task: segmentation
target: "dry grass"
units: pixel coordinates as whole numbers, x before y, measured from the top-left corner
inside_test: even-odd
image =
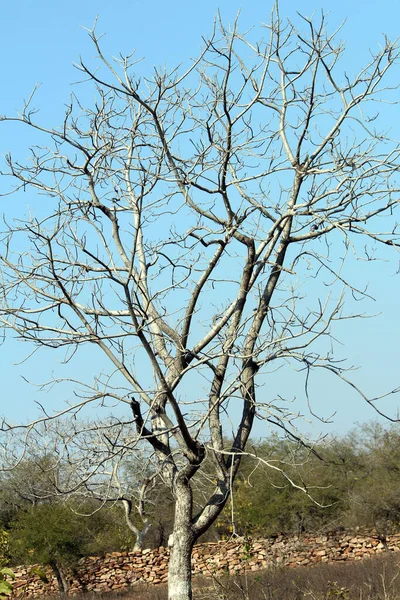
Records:
[[[211,578],[197,577],[194,582],[194,600],[400,600],[400,553],[390,553],[379,557],[352,562],[315,565],[311,567],[287,568],[275,568],[239,576]],[[148,585],[136,585],[124,593],[88,594],[74,597],[74,600],[167,600],[167,589],[165,585],[154,586]],[[43,600],[57,600],[53,597]]]
[[[209,588],[195,594],[195,600],[381,600],[400,600],[400,555],[392,553],[378,558],[366,559],[362,561],[316,565],[311,567],[287,568],[276,568],[240,576],[214,579],[211,587],[211,581],[202,583]]]

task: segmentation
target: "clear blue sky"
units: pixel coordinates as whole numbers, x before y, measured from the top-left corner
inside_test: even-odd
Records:
[[[269,19],[271,3],[251,0],[203,0],[199,2],[154,0],[150,2],[141,0],[107,2],[100,0],[57,2],[46,0],[22,0],[17,3],[3,2],[0,24],[0,79],[3,85],[0,100],[0,113],[10,113],[21,105],[36,83],[42,83],[35,105],[41,108],[41,117],[49,126],[58,124],[71,89],[70,83],[80,78],[72,63],[81,56],[90,59],[94,53],[87,34],[81,27],[91,28],[98,14],[98,32],[105,32],[104,49],[109,54],[127,54],[136,48],[138,57],[146,57],[140,68],[143,72],[155,65],[165,64],[170,67],[196,56],[202,43],[201,36],[206,36],[211,32],[216,11],[220,9],[224,23],[231,23],[240,8],[242,30]],[[372,266],[368,279],[376,302],[364,306],[367,312],[382,314],[376,319],[347,325],[340,330],[344,356],[348,356],[350,363],[362,367],[355,375],[355,380],[373,395],[400,385],[399,350],[398,342],[400,335],[398,259],[393,252],[386,263]],[[296,19],[297,9],[308,16],[322,8],[330,13],[328,21],[332,30],[346,19],[341,36],[348,46],[347,61],[349,70],[368,61],[368,48],[376,49],[384,33],[393,38],[399,35],[400,5],[397,0],[368,1],[352,0],[319,3],[315,0],[292,1],[281,0],[281,16]],[[22,356],[20,345],[7,343],[0,347],[0,374],[2,385],[0,411],[15,419],[22,416],[29,418],[35,414],[32,389],[21,380],[21,373],[34,379],[43,363],[33,359],[23,367],[12,367],[12,361]],[[336,410],[335,430],[346,431],[355,422],[372,418],[375,414],[344,388],[333,386],[317,390],[326,416]],[[27,147],[23,138],[11,138],[10,127],[0,129],[0,153],[4,154],[8,149]],[[290,382],[285,382],[288,394],[302,394],[302,389],[296,390],[296,378]],[[52,371],[52,357],[48,353],[45,358],[48,374]],[[398,398],[392,398],[392,415],[400,402]],[[4,207],[0,199],[0,214]]]

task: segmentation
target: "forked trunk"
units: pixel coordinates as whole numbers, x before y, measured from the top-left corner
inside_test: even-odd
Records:
[[[194,537],[191,524],[192,503],[191,490],[182,488],[178,491],[176,497],[174,526],[173,533],[169,539],[170,554],[168,574],[168,600],[192,600],[192,586],[191,563],[192,552],[194,541]]]

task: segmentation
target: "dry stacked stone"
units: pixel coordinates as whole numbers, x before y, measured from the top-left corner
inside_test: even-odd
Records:
[[[400,534],[390,536],[384,542],[374,535],[356,536],[337,532],[325,535],[278,536],[273,538],[256,540],[235,540],[201,544],[194,546],[192,565],[193,574],[205,576],[242,573],[246,571],[257,571],[275,565],[294,567],[310,565],[314,563],[364,559],[385,551],[400,551]],[[148,549],[140,551],[107,554],[105,557],[88,557],[81,560],[75,572],[68,574],[71,594],[88,591],[93,592],[107,592],[117,590],[125,590],[139,582],[158,584],[167,582],[169,552],[168,548],[160,547],[152,550]],[[44,594],[48,595],[58,591],[56,579],[50,569],[21,566],[15,569],[14,596],[36,597]],[[44,582],[35,571],[45,570],[48,582]]]

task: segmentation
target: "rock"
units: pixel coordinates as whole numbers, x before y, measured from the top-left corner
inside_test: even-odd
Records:
[[[360,560],[374,554],[384,552],[386,546],[375,537],[348,535],[344,533],[315,536],[294,536],[286,538],[282,536],[264,540],[257,540],[245,545],[239,541],[207,543],[195,546],[193,553],[192,568],[194,573],[205,576],[211,576],[215,574],[253,572],[278,564],[291,567],[305,566],[319,562]],[[80,582],[84,582],[87,590],[100,593],[124,589],[139,582],[145,582],[155,585],[167,582],[168,561],[169,553],[167,548],[160,547],[154,550],[149,549],[131,552],[114,552],[102,558],[90,557],[79,561],[78,580],[71,581],[71,594],[81,593],[82,588]],[[14,570],[16,575],[14,596],[19,598],[22,593],[25,599],[57,593],[56,581],[50,570],[45,569],[51,583],[46,585],[36,576],[28,576],[33,567],[18,566]],[[394,552],[400,550],[400,534],[388,538],[388,547]],[[67,576],[72,580],[72,572]]]

